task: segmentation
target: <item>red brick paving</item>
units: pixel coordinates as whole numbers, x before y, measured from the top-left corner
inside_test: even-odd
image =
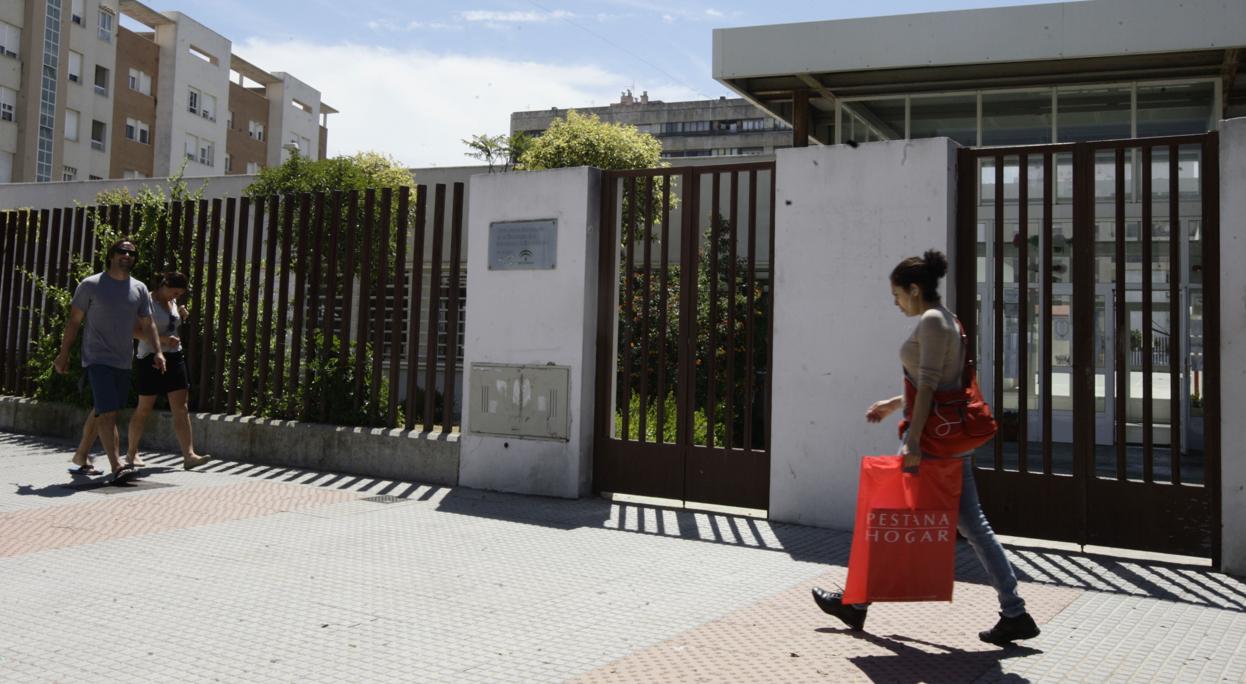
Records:
[[[57,505],[0,514],[0,558],[171,530],[211,524],[308,508],[360,497],[357,493],[323,489],[278,482],[260,481],[213,487],[190,487],[139,493],[106,496],[82,494],[99,500],[75,504]]]
[[[994,592],[989,586],[958,583],[953,603],[877,604],[871,607],[865,633],[854,634],[817,608],[809,595],[812,586],[843,586],[845,569],[837,568],[811,582],[805,583],[616,661],[582,677],[579,681],[594,683],[649,681],[676,682],[871,682],[971,682],[996,667],[1001,658],[1033,656],[1037,651],[1028,648],[1002,649],[978,641],[977,632],[994,624],[998,607]],[[1032,614],[1041,627],[1080,595],[1081,590],[1037,584],[1023,584],[1021,589]]]

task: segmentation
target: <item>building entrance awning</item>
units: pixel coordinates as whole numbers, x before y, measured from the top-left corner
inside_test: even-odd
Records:
[[[863,98],[1097,84],[1203,80],[1219,105],[1214,119],[1246,115],[1246,69],[1239,68],[1246,48],[1246,0],[1188,0],[1179,4],[1161,0],[1095,0],[1076,2],[714,30],[713,74],[715,79],[767,111],[820,142],[832,143],[837,102]],[[884,115],[865,110],[860,117],[885,138],[897,128]]]

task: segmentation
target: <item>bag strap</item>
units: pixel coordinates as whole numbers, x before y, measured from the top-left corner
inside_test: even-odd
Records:
[[[955,320],[958,328],[962,345],[963,364],[962,379],[962,388],[968,388],[972,381],[974,375],[976,363],[970,357],[968,351],[968,343],[967,334],[963,325],[958,316],[953,314]]]

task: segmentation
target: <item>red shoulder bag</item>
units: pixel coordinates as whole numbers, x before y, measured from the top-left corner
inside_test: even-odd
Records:
[[[945,457],[959,455],[973,450],[994,438],[998,428],[990,407],[983,397],[977,380],[975,366],[968,356],[968,341],[962,323],[957,319],[965,360],[962,378],[962,387],[954,390],[936,391],[933,396],[933,403],[920,440],[920,448],[926,454]],[[904,393],[905,403],[904,416],[899,425],[899,434],[902,439],[911,421],[912,407],[917,397],[917,388],[905,372],[904,381]]]

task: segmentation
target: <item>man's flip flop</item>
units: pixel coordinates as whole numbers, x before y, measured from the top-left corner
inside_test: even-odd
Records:
[[[81,476],[90,477],[101,475],[102,471],[98,470],[91,464],[83,464],[85,465],[68,468],[68,472],[73,475],[77,475]]]
[[[131,476],[135,474],[135,469],[131,466],[123,466],[122,468],[114,472],[111,480],[112,484],[123,484],[129,480]]]

